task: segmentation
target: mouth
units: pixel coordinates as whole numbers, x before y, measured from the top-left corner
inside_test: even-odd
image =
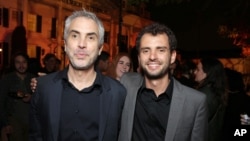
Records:
[[[122,73],[128,72],[125,70],[120,70],[121,74]]]
[[[80,59],[82,59],[86,57],[87,55],[88,57],[88,54],[84,52],[79,52],[75,53],[75,56]]]
[[[146,65],[150,68],[148,69],[154,69],[152,70],[159,68],[160,64],[158,63],[149,63]]]

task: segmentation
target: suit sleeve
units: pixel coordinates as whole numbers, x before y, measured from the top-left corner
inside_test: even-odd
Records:
[[[205,94],[203,98],[202,96],[202,100],[201,100],[199,105],[198,108],[196,115],[195,121],[194,123],[194,127],[192,131],[191,140],[192,141],[206,141],[208,137],[208,124],[207,111],[208,113],[207,108],[206,97]]]

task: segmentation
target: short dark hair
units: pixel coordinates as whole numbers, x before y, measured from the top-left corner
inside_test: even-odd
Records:
[[[109,59],[110,55],[108,52],[104,51],[102,51],[100,55],[98,57],[95,63],[95,65],[99,65],[98,64],[100,60],[105,61]]]
[[[57,61],[57,56],[56,58],[55,54],[49,53],[48,52],[42,60],[44,65],[45,63],[45,62],[49,60],[51,58],[55,58]]]
[[[153,35],[154,36],[158,35],[159,34],[166,34],[168,36],[170,48],[170,51],[172,51],[177,49],[177,41],[176,37],[174,33],[170,28],[165,25],[158,23],[155,23],[151,24],[143,28],[138,35],[136,39],[136,47],[139,52],[141,39],[143,35],[149,33]]]
[[[105,61],[109,59],[110,55],[108,52],[104,51],[102,51],[98,58],[98,60],[102,60]]]
[[[29,63],[30,59],[27,53],[23,52],[16,52],[11,59],[11,62],[10,69],[13,70],[15,69],[15,61],[16,57],[21,56],[24,58],[25,58],[25,59],[29,65]]]

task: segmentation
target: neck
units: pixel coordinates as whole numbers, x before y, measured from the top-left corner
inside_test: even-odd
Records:
[[[26,73],[22,73],[16,72],[16,74],[21,80],[25,80],[24,79],[26,75]]]
[[[164,92],[165,92],[165,91],[167,88],[170,82],[170,80],[168,76],[169,75],[165,75],[164,77],[157,79],[150,79],[146,77],[145,78],[146,89],[147,88],[153,89],[157,97]]]
[[[91,68],[87,70],[77,70],[73,68],[70,65],[68,72],[68,76],[69,82],[70,82],[79,90],[81,90],[85,88],[89,87],[93,84],[96,77],[96,71],[95,73],[94,68]]]

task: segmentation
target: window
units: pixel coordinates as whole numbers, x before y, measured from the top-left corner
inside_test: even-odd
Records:
[[[5,27],[9,27],[9,9],[5,8],[4,7],[2,11],[3,15],[2,13],[3,17],[2,15],[3,25]]]
[[[51,38],[56,38],[56,27],[57,19],[56,18],[52,18],[52,20],[51,24],[52,22],[51,27],[51,36],[50,34]]]
[[[37,32],[41,33],[42,29],[42,16],[38,15],[30,14],[28,16],[28,30],[31,31]]]
[[[28,30],[30,31],[34,31],[35,33],[36,29],[36,15],[30,14],[28,14]]]
[[[0,8],[0,25],[2,25],[2,8]]]
[[[18,18],[18,11],[14,10],[12,12],[12,20],[17,20]]]
[[[12,14],[11,20],[16,21],[20,24],[24,23],[23,22],[23,12],[21,11],[14,10],[13,9]]]
[[[36,26],[36,31],[40,33],[42,32],[42,16],[38,15],[37,16],[36,23],[37,21]]]

